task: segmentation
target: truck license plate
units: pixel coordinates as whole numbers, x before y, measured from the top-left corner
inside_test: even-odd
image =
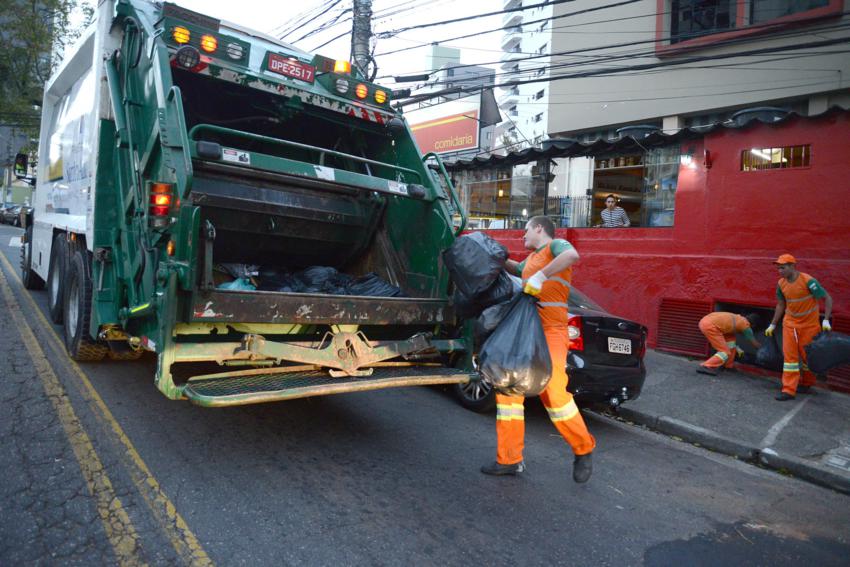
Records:
[[[311,66],[294,59],[285,58],[274,53],[268,53],[268,70],[272,72],[311,83],[313,83],[315,75],[315,68]]]
[[[632,354],[632,348],[631,341],[627,339],[623,339],[611,337],[608,337],[608,349],[610,353],[625,354]]]

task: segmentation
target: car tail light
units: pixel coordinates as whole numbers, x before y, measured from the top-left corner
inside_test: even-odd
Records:
[[[167,225],[169,221],[169,216],[173,199],[172,188],[172,184],[160,183],[152,183],[150,193],[149,216],[151,225],[161,227]]]
[[[584,347],[582,331],[582,317],[573,315],[569,317],[568,322],[569,350],[574,351],[583,351]]]

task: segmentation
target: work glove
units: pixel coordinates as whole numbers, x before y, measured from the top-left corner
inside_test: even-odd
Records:
[[[772,337],[775,329],[775,325],[771,323],[765,330],[764,334],[768,337]]]
[[[739,347],[736,347],[736,354],[738,358],[740,358],[744,356],[745,353],[746,352]]]
[[[543,284],[547,279],[545,275],[542,271],[538,271],[528,279],[523,289],[524,293],[534,296],[538,296],[542,289]]]
[[[828,332],[832,330],[831,325],[828,319],[824,319],[822,322],[822,329],[824,332]]]

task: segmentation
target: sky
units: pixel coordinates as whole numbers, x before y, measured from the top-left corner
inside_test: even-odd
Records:
[[[501,28],[502,14],[441,26],[407,31],[388,39],[377,39],[375,52],[378,65],[378,82],[392,86],[394,81],[383,77],[421,73],[426,70],[426,56],[430,51],[428,45],[432,42],[479,31]],[[326,0],[306,0],[296,3],[271,0],[176,0],[178,4],[186,8],[280,37],[282,30],[297,16],[326,4]],[[499,11],[504,3],[499,0],[373,0],[372,32],[377,33],[396,30],[409,26]],[[349,59],[351,23],[350,19],[325,31],[293,43],[299,48],[337,59]],[[442,43],[447,46],[461,48],[461,64],[477,64],[497,62],[501,55],[500,44],[503,32],[499,31],[485,35]],[[286,37],[285,41],[294,40],[331,20],[344,9],[351,9],[352,0],[341,0],[334,8],[316,18],[309,20],[294,33]],[[316,50],[318,46],[344,32],[350,32],[346,36]],[[415,49],[396,54],[380,55],[386,51],[419,46]],[[340,17],[340,21],[350,18],[350,11]],[[391,12],[411,8],[403,13],[391,15]],[[281,8],[295,5],[297,9]]]

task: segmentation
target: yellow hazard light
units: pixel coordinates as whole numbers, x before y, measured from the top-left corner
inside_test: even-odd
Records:
[[[173,29],[172,36],[175,42],[179,44],[187,44],[190,40],[191,36],[190,32],[186,27],[178,26]]]
[[[374,98],[377,103],[382,104],[386,102],[387,100],[387,94],[385,91],[381,90],[377,90],[374,94]]]
[[[334,72],[342,74],[350,74],[351,69],[351,65],[349,61],[341,60],[336,60],[334,63]]]
[[[208,34],[201,37],[200,46],[203,51],[210,53],[214,52],[217,48],[217,39],[213,36]]]
[[[364,84],[361,83],[356,86],[355,91],[356,96],[361,99],[365,99],[368,95],[368,87]]]

